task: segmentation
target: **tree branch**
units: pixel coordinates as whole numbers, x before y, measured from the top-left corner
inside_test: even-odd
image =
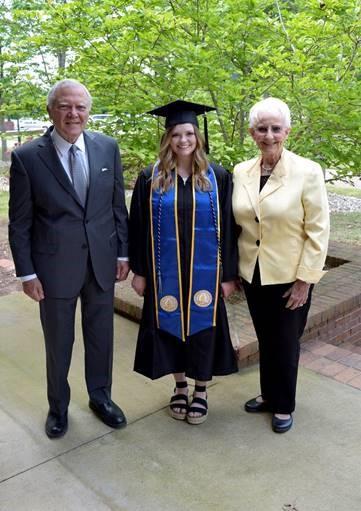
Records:
[[[275,2],[277,9],[281,25],[284,32],[292,50],[295,54],[295,48],[291,41],[283,20],[282,14],[280,9],[278,0],[275,0]]]

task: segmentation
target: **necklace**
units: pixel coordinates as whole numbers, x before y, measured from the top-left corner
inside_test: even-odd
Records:
[[[278,161],[271,167],[265,167],[261,162],[261,175],[266,176],[270,176],[272,173],[274,169],[278,162]]]
[[[261,175],[264,176],[270,176],[272,174],[274,167],[270,168],[266,168],[262,166],[261,167]]]

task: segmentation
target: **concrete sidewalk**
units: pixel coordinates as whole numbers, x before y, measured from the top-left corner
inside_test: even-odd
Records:
[[[64,438],[50,441],[44,434],[44,422],[47,411],[45,384],[45,358],[37,305],[19,293],[0,298],[0,511],[7,511],[247,511],[361,511],[361,391],[305,369],[300,370],[298,403],[293,430],[283,435],[275,435],[270,429],[270,414],[250,415],[243,411],[242,403],[258,393],[258,371],[256,366],[241,371],[235,375],[215,380],[209,390],[210,418],[201,426],[192,426],[168,417],[167,406],[173,386],[171,376],[152,382],[132,371],[137,325],[120,317],[115,316],[116,334],[113,397],[125,410],[129,423],[126,429],[114,431],[97,420],[88,408],[83,373],[83,350],[79,338],[75,345],[70,378],[72,397],[68,432]]]

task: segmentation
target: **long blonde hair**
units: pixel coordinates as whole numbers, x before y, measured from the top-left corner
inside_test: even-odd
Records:
[[[172,150],[170,144],[174,125],[166,130],[161,139],[158,160],[158,174],[153,183],[153,189],[165,192],[174,185],[172,177],[172,170],[176,169],[177,161],[176,156]],[[196,139],[196,147],[193,153],[192,168],[192,173],[195,179],[195,186],[197,190],[203,191],[207,191],[211,189],[211,184],[206,174],[209,164],[204,148],[204,140],[198,128],[193,125]]]

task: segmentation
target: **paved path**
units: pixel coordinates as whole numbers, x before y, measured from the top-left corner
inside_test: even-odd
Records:
[[[20,293],[0,298],[0,511],[361,511],[361,463],[360,424],[361,394],[357,388],[301,367],[294,429],[284,435],[276,435],[270,429],[270,414],[250,415],[243,411],[243,403],[258,392],[258,366],[241,370],[238,374],[215,380],[209,390],[210,411],[208,420],[202,426],[192,426],[170,418],[166,410],[173,384],[169,377],[152,382],[132,371],[137,324],[115,316],[115,351],[113,397],[124,409],[128,417],[128,428],[116,432],[99,422],[89,410],[83,376],[83,351],[78,324],[70,380],[72,393],[68,434],[63,438],[51,441],[43,434],[44,421],[47,410],[45,390],[44,353],[37,306]],[[310,346],[307,352],[325,358],[332,352],[315,352],[325,346]]]

